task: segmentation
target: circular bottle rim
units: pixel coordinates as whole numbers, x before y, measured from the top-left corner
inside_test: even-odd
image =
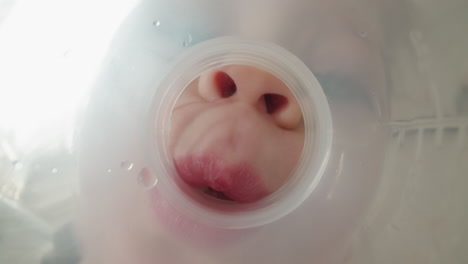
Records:
[[[324,173],[330,156],[333,135],[331,112],[325,95],[315,76],[301,60],[285,49],[275,44],[256,40],[234,37],[222,37],[206,41],[189,48],[178,57],[171,66],[169,72],[159,85],[154,96],[149,115],[149,134],[151,168],[158,177],[158,190],[171,206],[194,220],[207,225],[228,229],[239,229],[255,227],[270,223],[290,213],[302,204],[316,188]],[[227,203],[220,201],[206,201],[202,204],[191,196],[185,194],[191,190],[177,182],[176,172],[167,147],[170,130],[170,122],[171,114],[178,97],[187,85],[201,74],[210,69],[233,64],[253,66],[273,74],[291,89],[299,104],[303,115],[305,130],[304,144],[300,159],[292,176],[281,188],[270,195],[256,202],[247,204],[235,203]],[[206,206],[206,202],[213,203]]]

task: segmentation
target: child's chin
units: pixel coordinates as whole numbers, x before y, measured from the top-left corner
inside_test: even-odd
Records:
[[[202,223],[193,220],[178,211],[174,208],[170,206],[167,202],[161,195],[157,189],[152,189],[150,193],[151,205],[156,220],[162,227],[166,229],[169,235],[172,236],[182,243],[187,243],[193,246],[204,248],[216,248],[228,246],[240,241],[240,238],[252,233],[258,229],[248,229],[238,230],[222,229],[208,226]]]

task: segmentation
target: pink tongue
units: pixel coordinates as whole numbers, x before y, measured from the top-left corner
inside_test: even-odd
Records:
[[[222,160],[212,155],[206,155],[202,156],[189,156],[175,161],[175,165],[178,172],[182,179],[188,184],[195,187],[210,187],[215,191],[233,200],[241,203],[254,202],[268,195],[268,191],[264,186],[259,176],[251,169],[247,166],[229,166]]]

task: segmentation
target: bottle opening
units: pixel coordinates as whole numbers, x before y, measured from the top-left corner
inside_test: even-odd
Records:
[[[224,228],[234,229],[258,226],[275,220],[287,214],[296,208],[309,196],[320,180],[327,162],[331,146],[331,118],[327,102],[319,83],[305,65],[291,53],[273,44],[227,37],[208,41],[188,49],[173,66],[171,71],[159,86],[154,99],[151,115],[153,169],[158,175],[158,190],[170,204],[194,220]]]
[[[242,203],[256,202],[273,193],[286,183],[296,167],[301,154],[304,142],[304,124],[300,107],[291,90],[280,80],[270,73],[255,67],[237,64],[217,67],[204,72],[189,84],[178,97],[171,115],[168,148],[178,175],[183,182],[208,196],[218,199]]]

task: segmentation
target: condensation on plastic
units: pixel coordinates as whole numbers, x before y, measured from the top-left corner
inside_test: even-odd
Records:
[[[259,13],[247,2],[224,2],[213,5],[210,1],[146,1],[136,8],[125,21],[114,38],[90,102],[86,122],[80,139],[81,173],[85,177],[84,184],[107,185],[98,181],[112,180],[101,176],[107,167],[122,160],[132,160],[138,168],[147,167],[156,162],[146,152],[151,138],[147,134],[148,116],[153,97],[161,87],[159,85],[183,50],[204,41],[223,36],[237,36],[276,44],[296,55],[310,70],[321,69],[316,57],[308,54],[309,49],[316,41],[313,36],[308,36],[310,28],[305,24],[297,29],[298,21],[285,18],[295,16],[294,12],[303,12],[302,16],[313,15],[313,5],[306,2],[289,3],[260,1],[255,3],[256,8],[262,6],[263,12]],[[385,83],[380,75],[384,65],[364,65],[375,62],[359,55],[366,53],[361,51],[351,59],[362,61],[360,67],[375,69],[372,76],[363,81],[354,81],[352,77],[341,79],[325,76],[334,72],[323,72],[322,84],[329,106],[333,123],[331,152],[322,177],[306,200],[295,210],[275,221],[263,225],[244,223],[237,224],[246,227],[259,226],[256,230],[220,231],[217,239],[222,241],[241,234],[243,238],[221,248],[201,248],[197,242],[187,243],[184,237],[173,233],[173,238],[180,249],[187,247],[187,255],[196,251],[215,262],[232,263],[308,263],[312,261],[329,261],[342,253],[345,244],[364,216],[375,193],[380,177],[385,147],[386,127],[382,122],[386,115]],[[209,227],[218,228],[216,220],[211,220]],[[276,13],[285,17],[274,19],[270,14]],[[191,211],[177,209],[182,216]],[[229,227],[236,226],[235,218],[229,222]],[[161,194],[178,195],[161,189]],[[213,218],[225,222],[229,219],[228,215],[223,218]],[[353,37],[360,41],[362,37],[357,34]],[[207,220],[214,217],[207,214]],[[155,130],[166,129],[159,126]],[[162,183],[158,188],[166,188]],[[351,38],[343,41],[355,41]],[[161,261],[166,261],[162,254]]]
[[[158,261],[177,263],[423,263],[467,263],[467,231],[466,191],[468,111],[468,68],[465,48],[468,44],[465,32],[467,4],[462,0],[444,1],[386,1],[378,2],[354,1],[329,4],[325,1],[217,1],[146,1],[139,3],[120,24],[101,24],[117,29],[108,49],[99,50],[106,55],[100,70],[86,74],[97,77],[88,105],[87,114],[77,146],[80,154],[80,173],[86,181],[102,188],[115,178],[136,174],[154,161],[144,154],[148,141],[148,114],[158,85],[172,69],[172,64],[184,50],[210,39],[230,35],[274,43],[294,54],[316,75],[328,100],[333,122],[333,143],[327,167],[319,183],[307,199],[297,209],[280,219],[254,230],[238,233],[238,242],[215,248],[202,247],[175,234],[168,238],[173,249],[163,246],[155,249],[162,256]],[[43,174],[61,183],[42,193],[44,198],[70,187],[60,182],[61,173],[75,174],[74,165],[58,156],[64,148],[55,147],[60,144],[67,145],[67,141],[53,144],[42,137],[34,138],[47,146],[35,151],[18,151],[8,138],[1,136],[1,158],[8,161],[2,169],[7,177],[0,177],[2,206],[8,208],[6,215],[24,220],[40,236],[34,236],[37,241],[47,240],[56,225],[50,212],[39,206],[27,208],[35,196],[26,190],[34,188],[34,177],[24,177],[25,170],[35,175]],[[351,55],[352,67],[367,66],[372,75],[358,75],[345,81],[333,79],[333,58],[345,64],[348,54],[361,54],[355,50],[348,50],[336,57],[319,56],[311,52],[313,46],[328,51],[321,41],[328,40],[338,46],[346,32],[341,31],[338,21],[344,22],[349,20],[358,22],[349,24],[347,31],[376,49],[383,61],[375,61]],[[20,42],[20,38],[9,46],[2,45],[2,55],[10,53],[20,58],[23,66],[0,64],[5,75],[0,81],[3,85],[10,79],[26,86],[28,78],[12,78],[30,67],[37,67],[37,73],[44,61],[57,59],[32,56],[33,45],[43,44],[41,51],[55,48],[57,44],[30,37],[31,43]],[[59,50],[60,58],[70,56],[76,61],[64,60],[71,64],[78,62],[79,53],[73,57],[74,50]],[[5,252],[0,257],[11,256],[11,248],[18,245],[1,242]],[[51,5],[50,9],[71,10],[74,6]],[[43,88],[51,83],[32,75]],[[29,21],[20,28],[24,33],[36,21]],[[79,67],[77,76],[85,76],[87,67]],[[16,46],[23,48],[24,59],[12,48]],[[167,252],[177,253],[178,262],[168,256]],[[59,68],[52,68],[51,73],[62,73]],[[37,166],[37,156],[46,158]],[[58,206],[48,210],[64,212]],[[46,26],[61,24],[59,15],[57,21]],[[83,41],[73,47],[78,51]],[[62,93],[56,98],[68,98]],[[118,5],[122,10],[130,6]],[[68,80],[61,83],[71,85]]]

